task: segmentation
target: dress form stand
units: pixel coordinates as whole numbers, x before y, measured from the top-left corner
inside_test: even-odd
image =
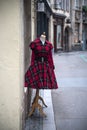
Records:
[[[42,97],[40,96],[39,95],[39,89],[36,89],[36,94],[33,101],[31,110],[29,114],[29,116],[31,116],[36,108],[38,108],[39,111],[42,116],[46,116],[47,115],[43,112],[42,107],[39,103],[39,100],[41,100],[44,106],[47,107],[47,106],[44,101]],[[43,45],[44,45],[46,39],[45,32],[40,36],[40,39]]]
[[[36,89],[36,94],[33,101],[31,110],[29,114],[29,116],[31,116],[37,107],[41,115],[46,117],[46,114],[43,112],[42,107],[39,103],[39,100],[41,100],[44,106],[47,107],[47,106],[44,101],[42,97],[39,96],[39,89]]]

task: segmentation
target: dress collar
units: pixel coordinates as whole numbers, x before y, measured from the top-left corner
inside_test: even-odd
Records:
[[[46,45],[46,40],[44,44],[40,41],[40,44],[44,46]]]

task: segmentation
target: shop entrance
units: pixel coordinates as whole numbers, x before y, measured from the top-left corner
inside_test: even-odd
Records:
[[[54,25],[54,50],[55,52],[59,50],[62,50],[63,48],[63,28],[59,23],[58,25]]]
[[[69,51],[69,31],[67,27],[65,30],[65,51]]]

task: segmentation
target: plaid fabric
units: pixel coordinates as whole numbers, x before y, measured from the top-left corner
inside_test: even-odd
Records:
[[[52,53],[51,51],[53,47],[51,43],[47,41],[46,41],[44,45],[41,42],[39,38],[37,39],[30,44],[30,48],[32,49],[31,64],[28,70],[25,75],[25,87],[27,87],[39,89],[54,89],[58,88],[54,72],[54,66],[53,62]],[[43,62],[42,62],[35,60],[40,58],[43,57],[45,57],[43,58],[48,60]]]
[[[31,65],[25,75],[25,87],[28,87],[38,89],[57,89],[58,88],[54,72],[55,71],[51,68],[50,67],[48,63],[49,62],[39,62],[35,61],[33,65]]]
[[[40,40],[41,39],[36,39],[35,41],[30,44],[30,48],[32,49],[31,64],[34,64],[35,58],[38,57],[36,58],[41,57],[46,57],[47,60],[48,58],[48,62],[51,68],[52,66],[52,69],[54,65],[52,56],[52,52],[51,51],[53,47],[51,43],[47,41],[46,40],[45,45],[42,44]]]

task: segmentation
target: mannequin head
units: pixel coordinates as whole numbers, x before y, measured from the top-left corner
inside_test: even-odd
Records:
[[[45,43],[46,39],[46,36],[44,31],[43,34],[41,34],[40,38],[41,42]]]

